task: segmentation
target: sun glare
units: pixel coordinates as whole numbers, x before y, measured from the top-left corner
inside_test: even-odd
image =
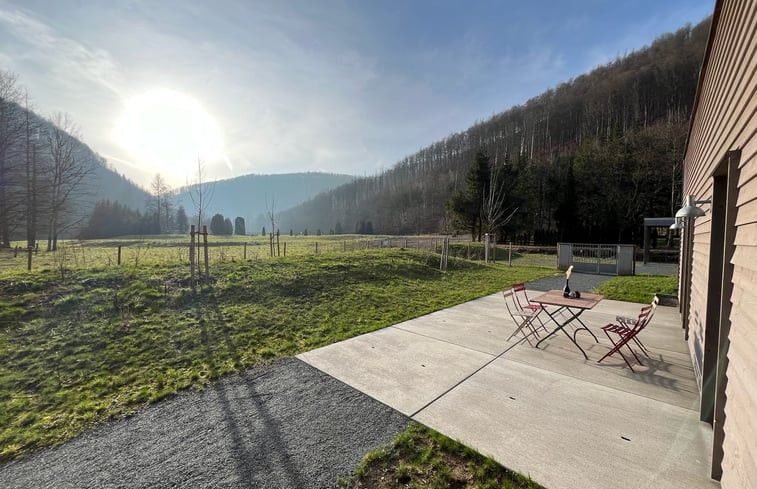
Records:
[[[182,182],[190,176],[198,158],[208,161],[223,159],[223,147],[220,129],[211,115],[193,98],[177,91],[161,89],[147,92],[126,101],[124,110],[117,123],[116,136],[118,141],[132,156],[139,163],[148,166],[177,183]]]

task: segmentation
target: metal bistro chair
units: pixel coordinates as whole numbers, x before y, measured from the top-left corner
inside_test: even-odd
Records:
[[[627,347],[637,361],[639,365],[643,366],[642,362],[628,343],[632,340],[648,358],[649,356],[648,351],[646,347],[637,336],[649,323],[654,315],[659,301],[656,296],[651,304],[642,307],[637,318],[630,318],[619,316],[616,317],[617,324],[613,323],[607,325],[601,328],[613,344],[613,348],[598,361],[598,363],[611,355],[616,353],[620,354],[631,371],[635,372],[628,360],[623,354],[621,350],[623,346]],[[611,337],[610,333],[617,334],[619,338],[617,342]]]
[[[529,345],[533,346],[529,337],[533,335],[538,338],[538,334],[534,326],[533,322],[542,310],[524,309],[519,308],[512,288],[503,289],[503,296],[506,306],[511,317],[516,324],[516,328],[506,341],[508,341],[519,332],[522,333]],[[527,330],[531,332],[523,331]]]
[[[525,283],[518,283],[511,286],[517,307],[521,310],[528,310],[537,311],[536,318],[539,322],[541,328],[546,332],[547,330],[541,318],[539,313],[545,309],[545,306],[537,303],[532,303],[529,299],[527,295]]]

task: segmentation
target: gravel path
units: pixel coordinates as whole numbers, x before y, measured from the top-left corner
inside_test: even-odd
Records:
[[[405,416],[294,358],[289,358],[223,380],[200,391],[187,391],[169,400],[151,406],[130,418],[109,422],[61,446],[45,450],[23,460],[0,465],[0,488],[142,488],[146,487],[219,488],[315,488],[334,487],[339,476],[349,476],[366,452],[386,444],[410,422]]]
[[[592,289],[599,286],[603,282],[612,278],[612,276],[580,273],[573,272],[569,281],[571,290],[577,290],[580,292],[591,292]],[[530,289],[543,291],[554,290],[562,290],[565,284],[565,275],[564,274],[554,277],[548,277],[540,279],[527,283],[527,287]]]

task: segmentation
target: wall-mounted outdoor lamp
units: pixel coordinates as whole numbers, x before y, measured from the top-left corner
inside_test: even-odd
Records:
[[[700,217],[705,215],[705,211],[696,205],[708,204],[712,204],[710,199],[704,200],[695,200],[692,195],[687,195],[686,200],[686,205],[677,211],[675,215],[676,218],[693,218]],[[679,220],[676,224],[678,224]]]
[[[674,230],[680,230],[684,228],[683,222],[683,218],[676,218],[675,222],[671,225],[670,224],[669,229]]]

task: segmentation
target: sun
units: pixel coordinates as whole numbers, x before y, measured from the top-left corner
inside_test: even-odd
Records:
[[[155,89],[127,100],[123,111],[116,125],[116,138],[119,144],[129,152],[132,158],[156,173],[160,172],[171,181],[180,182],[185,181],[196,167],[198,158],[208,161],[223,159],[223,144],[220,129],[214,119],[197,100],[181,92],[165,89]]]

